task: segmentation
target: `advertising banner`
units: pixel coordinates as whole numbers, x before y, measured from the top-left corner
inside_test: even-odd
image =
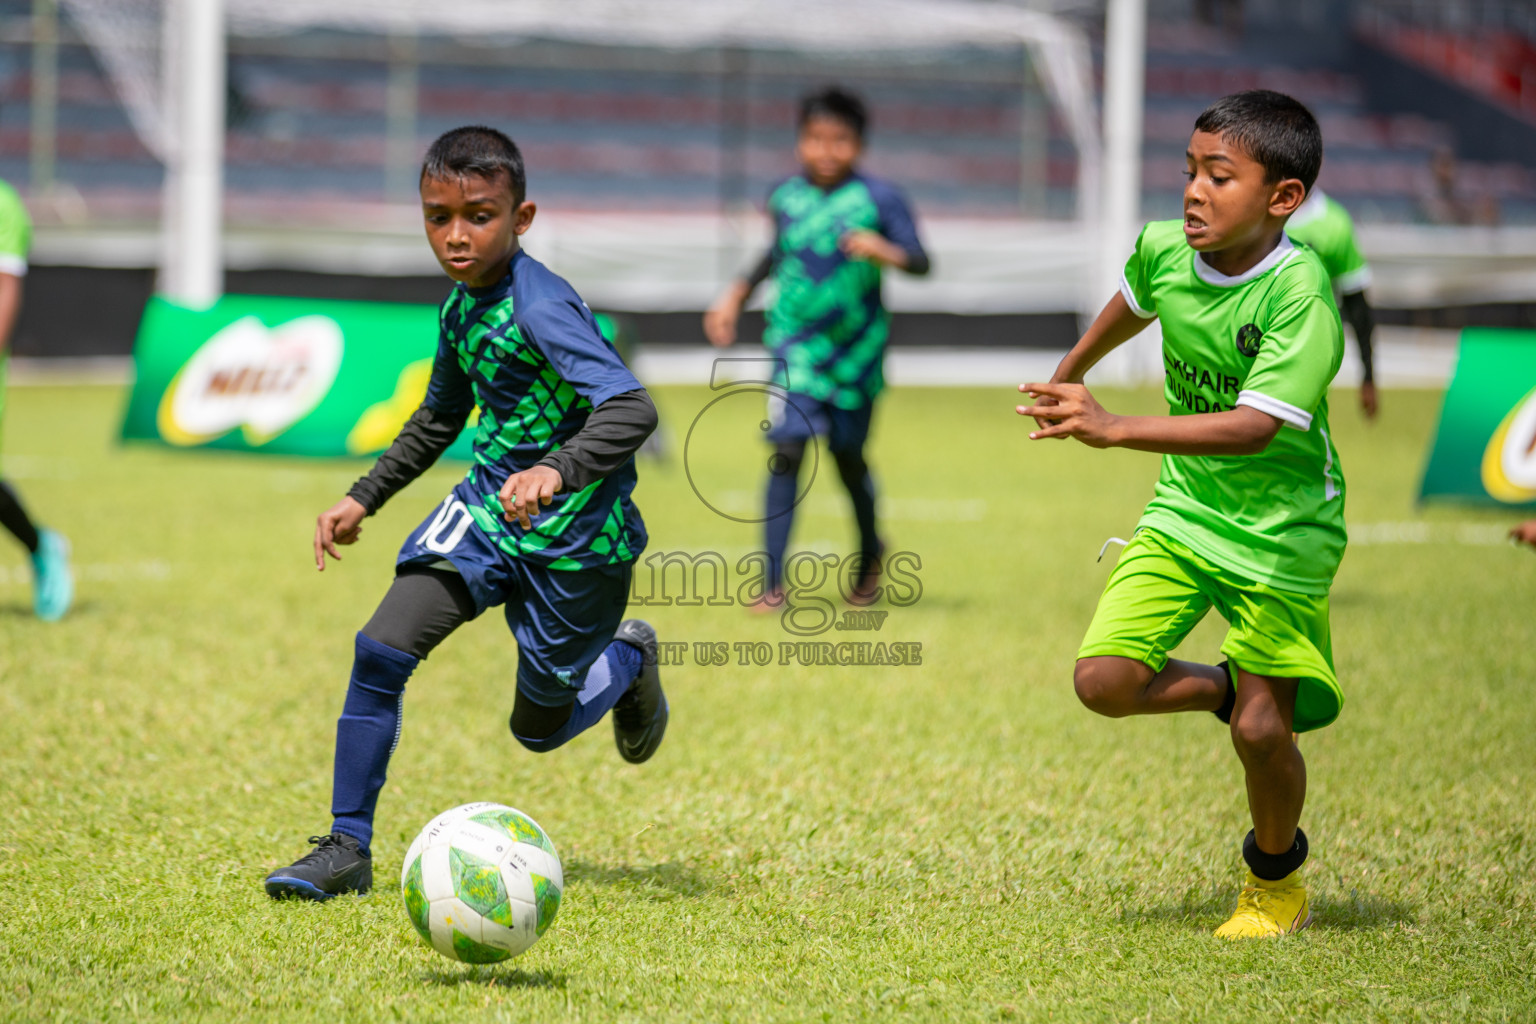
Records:
[[[1536,331],[1475,328],[1463,331],[1454,375],[1447,391],[1431,456],[1422,482],[1420,496],[1426,499],[1453,499],[1502,506],[1536,506]]]
[[[159,441],[172,446],[308,456],[367,456],[383,451],[424,397],[438,335],[437,308],[432,306],[229,295],[207,310],[190,310],[156,297],[147,306],[134,347],[135,381],[122,431],[124,439]],[[469,430],[447,452],[449,458],[470,459]]]

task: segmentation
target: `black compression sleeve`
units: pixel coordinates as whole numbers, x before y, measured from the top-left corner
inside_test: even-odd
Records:
[[[774,259],[774,250],[771,248],[766,251],[761,259],[744,279],[749,291],[754,290],[766,280],[771,275]]]
[[[908,251],[908,265],[904,268],[905,272],[915,276],[923,276],[928,274],[931,269],[931,261],[926,251],[919,250],[915,253]]]
[[[347,494],[363,505],[370,514],[376,512],[393,496],[432,466],[463,430],[467,416],[446,416],[423,404],[412,415],[389,448],[380,457],[370,472],[355,483]]]
[[[538,464],[551,467],[561,474],[563,491],[579,490],[611,474],[633,455],[657,426],[658,418],[654,405],[644,388],[611,397],[592,410],[582,428],[559,448],[540,459]]]
[[[1342,311],[1354,330],[1359,347],[1363,368],[1363,382],[1370,383],[1374,381],[1373,349],[1372,338],[1374,327],[1374,318],[1371,308],[1362,291],[1342,295]]]

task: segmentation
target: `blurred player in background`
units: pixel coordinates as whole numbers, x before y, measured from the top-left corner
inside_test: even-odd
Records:
[[[0,476],[0,522],[26,549],[30,555],[34,584],[34,612],[44,621],[57,621],[68,611],[73,597],[73,579],[69,561],[69,544],[61,534],[38,526],[29,516],[14,489]],[[19,196],[8,183],[0,182],[0,414],[4,409],[6,357],[23,300],[23,279],[27,271],[31,232],[30,218]]]
[[[931,269],[907,202],[893,186],[858,171],[869,119],[860,98],[834,87],[804,98],[799,110],[797,156],[804,169],[773,190],[767,205],[774,227],[774,241],[752,273],[732,284],[705,315],[703,327],[710,343],[723,348],[735,342],[740,314],[754,289],[771,276],[778,292],[767,314],[766,347],[785,369],[784,398],[770,398],[767,439],[775,447],[766,499],[767,586],[761,607],[777,607],[782,601],[782,566],[789,541],[805,445],[823,435],[852,502],[861,551],[848,593],[853,603],[868,603],[877,592],[881,543],[877,526],[875,485],[864,455],[875,399],[884,388],[883,361],[891,323],[881,295],[883,269],[890,267],[921,276]]]
[[[1314,187],[1297,211],[1286,224],[1286,232],[1289,237],[1308,246],[1316,252],[1330,276],[1343,318],[1352,326],[1358,344],[1362,365],[1361,408],[1368,419],[1375,419],[1379,406],[1375,382],[1372,340],[1375,320],[1364,292],[1371,282],[1371,270],[1357,244],[1352,218],[1341,204]]]
[[[468,126],[445,133],[429,149],[419,182],[427,235],[435,256],[456,285],[442,308],[437,351],[425,400],[369,473],[317,521],[313,549],[318,568],[360,537],[362,521],[436,462],[463,430],[473,408],[480,411],[470,472],[400,548],[394,582],[372,618],[355,637],[355,658],[335,743],[331,829],[310,839],[317,849],[266,877],[268,894],[319,900],[372,887],[371,841],[375,808],[400,731],[405,684],[422,659],[463,623],[500,604],[518,644],[515,674],[510,658],[481,672],[470,684],[491,687],[490,699],[515,687],[510,727],[519,744],[539,753],[554,750],[602,719],[611,708],[618,753],[631,764],[647,761],[662,741],[670,711],[658,677],[656,632],[640,619],[620,621],[627,603],[632,564],[646,544],[646,530],[630,496],[637,480],[633,455],[657,424],[651,399],[600,333],[593,315],[571,286],[521,250],[517,240],[534,221],[521,154],[509,138],[494,129]]]
[[[1343,359],[1342,331],[1327,271],[1312,250],[1291,244],[1283,229],[1314,183],[1322,161],[1322,137],[1312,113],[1292,98],[1265,90],[1227,96],[1199,115],[1188,146],[1184,221],[1151,222],[1142,231],[1116,294],[1047,383],[1021,385],[1037,402],[1017,410],[1040,424],[1030,438],[1075,437],[1093,447],[1122,447],[1164,454],[1154,497],[1110,576],[1074,666],[1074,688],[1086,707],[1110,717],[1189,711],[1211,711],[1225,724],[1244,769],[1252,827],[1241,847],[1249,872],[1234,913],[1215,933],[1229,939],[1283,935],[1305,927],[1312,920],[1301,869],[1309,848],[1299,824],[1306,791],[1306,767],[1292,735],[1334,722],[1344,701],[1332,661],[1328,595],[1346,544],[1343,477],[1328,429],[1327,389]],[[1115,416],[1102,408],[1081,381],[1096,363],[1155,319],[1161,320],[1169,416]],[[1220,650],[1229,660],[1216,666],[1172,659],[1169,655],[1214,606],[1231,626]]]

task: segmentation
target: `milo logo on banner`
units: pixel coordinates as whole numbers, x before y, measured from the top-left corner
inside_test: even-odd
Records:
[[[227,295],[209,309],[189,309],[156,297],[146,309],[135,345],[135,382],[123,428],[123,436],[189,448],[209,448],[288,455],[369,456],[385,449],[424,395],[438,339],[437,309],[433,306]],[[469,458],[468,441],[462,438],[448,453],[450,457]]]
[[[1536,332],[1495,329],[1469,329],[1463,332],[1454,376],[1447,391],[1434,445],[1421,488],[1421,498],[1452,499],[1502,505],[1536,504]]]
[[[162,439],[178,445],[198,445],[240,427],[248,444],[259,447],[287,430],[317,407],[331,389],[343,360],[344,340],[340,325],[325,315],[307,315],[270,328],[254,315],[236,320],[205,341],[178,374],[159,402],[157,422]]]
[[[1536,500],[1536,389],[1532,389],[1504,418],[1485,449],[1481,465],[1482,483],[1488,494],[1501,502],[1522,503]]]

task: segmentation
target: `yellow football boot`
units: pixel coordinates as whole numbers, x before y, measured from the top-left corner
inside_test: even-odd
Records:
[[[1310,925],[1312,921],[1306,889],[1301,871],[1297,870],[1284,878],[1276,881],[1262,880],[1249,872],[1246,884],[1239,896],[1236,910],[1229,920],[1214,932],[1217,937],[1230,940],[1250,938],[1276,937],[1296,932]]]

